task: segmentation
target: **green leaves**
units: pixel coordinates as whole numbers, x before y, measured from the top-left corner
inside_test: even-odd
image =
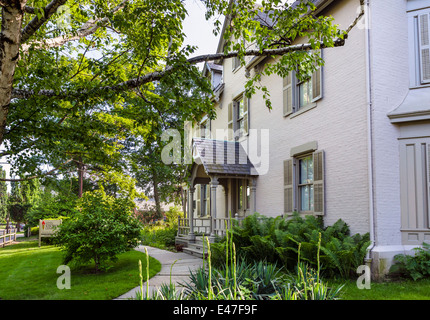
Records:
[[[390,271],[391,274],[398,274],[406,276],[411,278],[415,281],[420,279],[425,278],[430,276],[430,244],[424,242],[421,247],[413,248],[414,255],[408,254],[399,254],[394,257],[395,263],[391,266]]]
[[[351,237],[348,225],[341,219],[331,226],[324,227],[321,220],[313,216],[302,217],[297,214],[287,220],[282,217],[272,218],[265,217],[257,214],[245,218],[241,227],[235,227],[233,233],[233,241],[237,246],[239,255],[243,254],[248,258],[255,261],[266,260],[270,262],[278,262],[290,270],[296,266],[300,247],[300,261],[306,261],[311,267],[318,268],[318,248],[320,248],[320,257],[321,269],[326,275],[345,278],[356,274],[356,268],[362,264],[370,243],[368,234],[363,235],[357,234]]]
[[[140,232],[140,224],[134,216],[132,216],[134,205],[132,199],[123,197],[116,198],[106,195],[103,189],[91,192],[86,192],[78,204],[78,212],[62,224],[55,240],[57,245],[62,247],[65,254],[64,262],[67,264],[72,261],[78,263],[85,263],[93,260],[95,264],[95,271],[99,271],[105,269],[108,261],[115,261],[118,254],[135,247],[138,243]]]

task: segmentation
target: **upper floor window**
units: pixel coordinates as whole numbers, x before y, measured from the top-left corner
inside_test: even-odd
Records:
[[[201,138],[205,138],[210,139],[210,129],[211,131],[210,124],[210,119],[207,118],[201,121],[199,126],[200,130],[200,136]]]
[[[248,135],[249,129],[249,99],[245,96],[245,92],[231,102],[228,106],[228,140],[238,139],[244,136]]]
[[[283,80],[283,114],[286,116],[304,109],[307,107],[312,106],[318,100],[322,98],[322,69],[318,68],[316,71],[304,80],[299,80],[294,71],[290,72]]]

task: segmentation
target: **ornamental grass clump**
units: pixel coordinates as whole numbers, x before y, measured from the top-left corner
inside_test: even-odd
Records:
[[[246,261],[243,257],[238,260],[235,246],[231,236],[231,231],[228,231],[226,236],[228,247],[225,252],[226,256],[225,265],[214,267],[211,260],[212,255],[211,250],[212,245],[207,239],[207,268],[201,268],[190,274],[190,282],[183,284],[188,299],[201,300],[334,300],[339,298],[342,287],[332,288],[320,278],[321,265],[320,261],[321,235],[320,233],[317,248],[317,265],[315,270],[307,262],[301,261],[300,244],[298,250],[298,262],[294,272],[288,272],[274,263],[270,263],[266,261]]]

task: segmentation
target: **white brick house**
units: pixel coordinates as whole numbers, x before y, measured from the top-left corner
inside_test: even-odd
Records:
[[[273,110],[266,109],[261,93],[247,99],[243,96],[246,72],[255,72],[271,60],[248,58],[246,66],[238,66],[232,58],[217,64],[208,64],[203,72],[213,80],[217,116],[215,120],[206,119],[189,130],[189,144],[193,146],[194,163],[190,183],[188,215],[178,238],[178,242],[192,242],[199,232],[215,235],[221,230],[229,213],[243,217],[254,212],[269,216],[290,214],[294,211],[322,216],[327,226],[342,218],[350,227],[352,233],[370,233],[372,242],[367,261],[372,264],[373,277],[386,273],[395,254],[409,252],[414,247],[430,239],[430,3],[426,0],[366,0],[364,6],[366,14],[352,31],[343,47],[321,50],[326,65],[307,83],[298,83],[292,73],[286,80],[274,75],[261,80],[270,89]],[[360,9],[360,0],[314,0],[321,14],[334,16],[336,24],[345,29],[353,21]],[[242,162],[228,161],[228,150],[246,151]],[[224,162],[217,162],[217,166],[208,166],[209,160],[216,158],[217,145],[222,145]],[[223,131],[230,128],[234,130],[243,129],[236,139]],[[259,150],[252,150],[257,141]],[[222,39],[217,50],[222,50]],[[216,148],[215,154],[207,150]]]

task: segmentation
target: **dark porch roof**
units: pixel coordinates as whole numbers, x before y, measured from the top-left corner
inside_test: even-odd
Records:
[[[231,175],[252,176],[256,176],[258,175],[257,171],[249,159],[247,154],[242,146],[239,142],[205,139],[201,138],[193,138],[193,156],[195,164],[202,165],[207,175]]]

